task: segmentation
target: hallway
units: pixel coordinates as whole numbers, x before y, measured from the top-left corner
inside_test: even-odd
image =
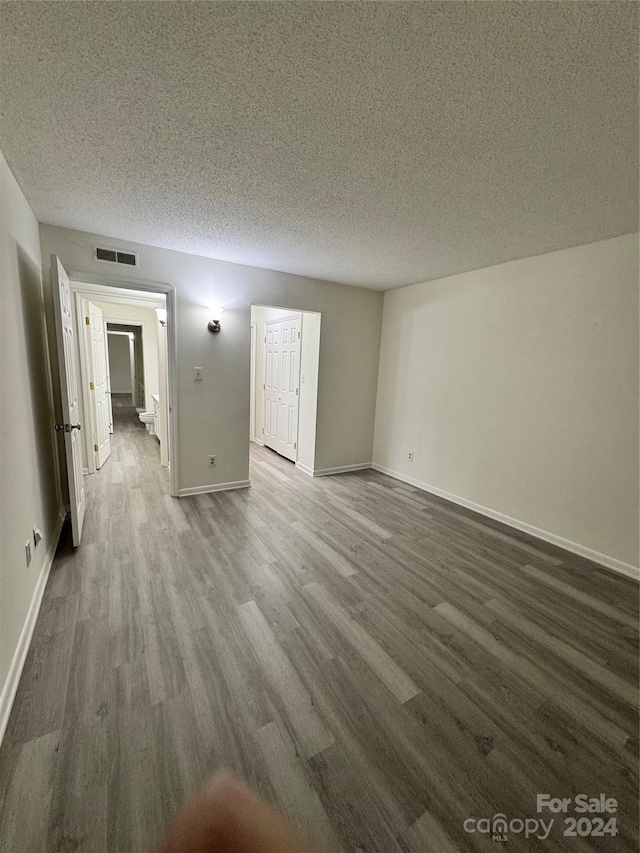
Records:
[[[67,851],[134,853],[151,850],[184,797],[221,765],[232,768],[294,821],[320,852],[417,853],[483,849],[484,839],[464,833],[463,822],[468,816],[536,816],[536,792],[606,794],[618,799],[618,838],[573,839],[576,850],[635,850],[637,841],[635,773],[637,740],[635,702],[637,615],[635,584],[578,558],[372,471],[312,479],[267,449],[252,446],[252,488],[173,500],[157,448],[129,407],[114,406],[113,454],[101,471],[87,479],[89,498],[82,546],[74,553],[66,537],[55,561],[0,756],[0,848],[17,853]],[[560,849],[562,828],[560,820],[552,842],[527,841],[525,849]]]

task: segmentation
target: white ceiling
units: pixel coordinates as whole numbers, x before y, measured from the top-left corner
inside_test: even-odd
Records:
[[[1,3],[0,146],[40,221],[241,263],[381,289],[404,285],[634,231],[638,228],[638,99],[637,76],[638,12],[637,3],[451,2],[29,3]]]

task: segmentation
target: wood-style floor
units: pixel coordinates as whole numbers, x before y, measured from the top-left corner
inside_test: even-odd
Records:
[[[252,489],[177,499],[169,498],[167,472],[160,467],[158,447],[128,407],[117,407],[112,457],[101,471],[87,479],[89,501],[82,547],[74,552],[65,540],[55,561],[0,756],[0,849],[14,853],[69,851],[140,853],[151,850],[184,797],[221,765],[232,768],[298,825],[319,851],[417,853],[498,849],[487,835],[463,831],[465,818],[536,818],[536,793],[564,797],[605,794],[618,800],[617,837],[565,837],[561,814],[546,842],[511,833],[507,850],[637,850],[637,585],[578,558],[371,471],[311,479],[269,450],[252,447]]]

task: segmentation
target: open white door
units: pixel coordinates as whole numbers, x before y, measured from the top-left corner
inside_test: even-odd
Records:
[[[297,318],[275,321],[266,323],[265,344],[266,348],[265,371],[265,445],[294,462],[297,458],[298,419],[301,319]]]
[[[111,453],[110,443],[111,426],[110,407],[110,397],[108,393],[108,370],[105,343],[105,326],[102,310],[92,303],[88,301],[90,338],[91,380],[90,391],[94,414],[95,441],[94,446],[96,469],[100,469]]]
[[[74,330],[69,279],[58,257],[51,255],[51,272],[61,391],[63,419],[65,423],[56,425],[56,430],[64,430],[65,446],[70,502],[73,546],[80,544],[86,501],[79,433],[80,428],[80,407],[78,393],[78,370],[74,342]]]

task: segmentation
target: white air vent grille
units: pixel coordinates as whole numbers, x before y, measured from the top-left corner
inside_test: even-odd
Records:
[[[135,267],[139,267],[139,257],[137,253],[125,252],[114,248],[100,247],[95,246],[94,249],[94,259],[101,262],[115,263]]]

